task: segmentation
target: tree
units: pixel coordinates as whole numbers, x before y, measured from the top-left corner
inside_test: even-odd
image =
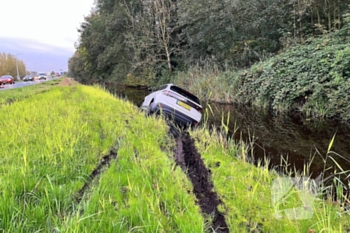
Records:
[[[18,72],[21,78],[22,77],[26,74],[26,67],[23,61],[16,58],[16,56],[9,53],[8,54],[4,53],[0,53],[0,74],[3,75],[8,74],[14,76],[12,77],[16,77],[17,75],[17,66],[18,68]]]
[[[344,14],[350,10],[346,7],[350,0],[249,0],[204,0],[200,1],[190,0],[97,0],[95,10],[87,17],[79,29],[80,39],[76,47],[78,52],[72,58],[72,66],[83,65],[75,71],[84,71],[84,78],[101,82],[112,81],[123,82],[127,76],[144,78],[148,73],[160,76],[174,71],[187,69],[195,65],[205,66],[214,65],[222,69],[237,67],[247,67],[268,57],[272,56],[282,49],[301,43],[307,38],[320,32],[325,33],[341,28]]]
[[[88,78],[100,82],[104,82],[109,79],[109,80],[114,79],[122,81],[125,77],[129,70],[130,62],[124,41],[125,27],[127,24],[124,9],[121,5],[121,1],[100,0],[97,4],[96,12],[92,12],[90,16],[86,17],[84,22],[78,31],[81,33],[79,42],[76,46],[79,51],[79,58],[83,60],[84,72],[88,77]]]
[[[76,80],[82,83],[93,83],[91,82],[95,81],[90,78],[85,70],[85,65],[83,60],[81,54],[80,50],[77,50],[74,54],[69,60],[68,62],[69,72]]]
[[[177,41],[176,32],[179,26],[177,20],[177,1],[171,0],[144,0],[137,3],[138,8],[135,12],[124,0],[124,4],[130,22],[126,36],[127,45],[134,55],[132,65],[133,69],[147,69],[165,66],[169,73],[171,73],[175,64],[173,58],[179,49],[179,41]]]

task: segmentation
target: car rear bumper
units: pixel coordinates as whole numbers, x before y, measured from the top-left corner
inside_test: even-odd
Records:
[[[177,123],[184,125],[187,125],[194,126],[198,124],[198,122],[194,119],[187,115],[175,110],[175,109],[167,105],[162,103],[157,103],[159,104],[154,105],[154,109],[152,109],[152,112],[161,113],[173,120]]]

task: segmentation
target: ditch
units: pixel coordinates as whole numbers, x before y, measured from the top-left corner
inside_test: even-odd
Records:
[[[267,157],[270,168],[286,173],[286,166],[290,167],[292,175],[295,171],[303,172],[306,169],[310,177],[315,178],[321,175],[325,177],[338,174],[341,170],[350,171],[350,125],[337,120],[323,120],[321,121],[307,118],[297,114],[291,115],[283,114],[279,115],[242,105],[225,105],[212,103],[205,105],[205,113],[202,122],[208,125],[209,128],[221,128],[223,123],[228,128],[227,135],[237,141],[242,140],[250,147],[249,155],[252,162],[256,163],[260,161],[264,162]],[[132,88],[108,87],[109,91],[116,94],[121,97],[128,100],[138,106],[140,106],[144,98],[149,92],[145,89]],[[346,174],[338,177],[346,184],[350,181]],[[331,140],[335,134],[335,139],[329,153],[327,153]]]

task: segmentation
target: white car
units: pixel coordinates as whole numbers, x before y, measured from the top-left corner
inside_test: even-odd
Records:
[[[203,110],[199,100],[196,96],[181,88],[172,84],[167,84],[158,88],[157,88],[151,93],[145,97],[143,102],[140,107],[143,110],[148,114],[158,113],[162,113],[166,116],[172,118],[176,122],[181,124],[195,126],[200,122],[202,115]]]
[[[47,80],[48,78],[49,77],[45,74],[47,73],[39,73],[38,78],[38,80]]]

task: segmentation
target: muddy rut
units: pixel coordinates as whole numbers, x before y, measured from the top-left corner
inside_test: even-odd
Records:
[[[229,229],[226,223],[224,215],[218,209],[219,204],[223,204],[217,193],[214,190],[214,186],[211,180],[211,173],[209,169],[207,169],[202,159],[195,146],[194,140],[190,136],[188,132],[184,131],[180,131],[170,126],[170,133],[175,137],[176,143],[176,147],[174,153],[175,160],[178,166],[180,166],[183,171],[191,182],[193,186],[193,192],[197,199],[197,203],[200,207],[201,210],[204,215],[212,217],[212,222],[208,223],[211,231],[223,233],[229,232]]]
[[[110,166],[111,161],[116,159],[117,158],[117,154],[115,151],[111,150],[110,150],[109,154],[105,155],[101,158],[100,162],[93,171],[92,171],[84,185],[76,194],[75,197],[75,201],[78,203],[80,203],[85,193],[88,192],[89,189],[91,185],[95,178],[99,176],[102,172]]]
[[[193,185],[193,193],[196,197],[199,206],[204,217],[209,217],[212,221],[205,224],[209,228],[210,232],[224,233],[228,233],[229,229],[226,223],[224,215],[218,210],[218,206],[222,203],[218,195],[214,190],[214,186],[211,180],[211,172],[205,165],[195,146],[195,142],[190,136],[188,132],[184,130],[179,130],[173,126],[169,125],[170,132],[176,140],[176,147],[174,151],[174,157],[177,165],[181,167],[181,168]],[[84,194],[88,192],[94,180],[109,167],[111,162],[117,158],[117,154],[113,149],[108,154],[103,156],[96,168],[92,171],[83,187],[75,194],[75,202],[80,203],[84,196]]]

